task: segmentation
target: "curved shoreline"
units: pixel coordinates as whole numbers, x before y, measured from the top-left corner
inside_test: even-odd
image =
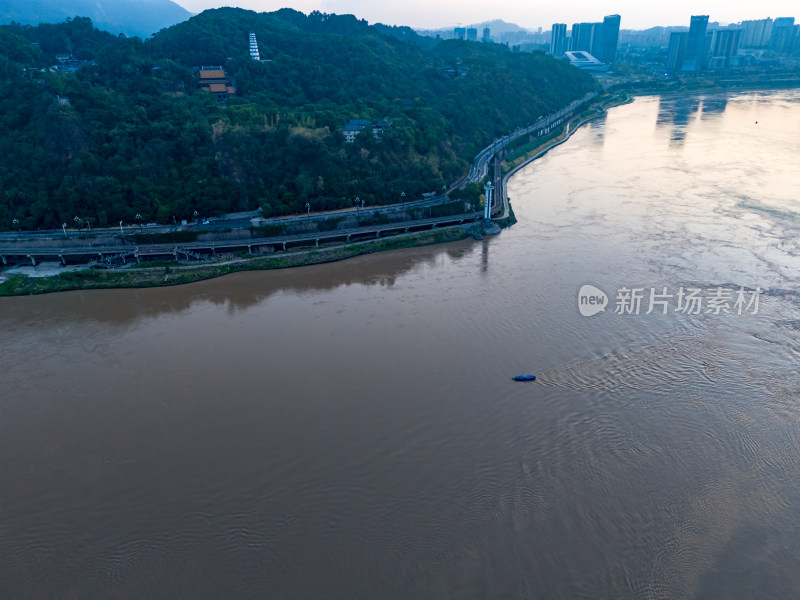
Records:
[[[504,175],[502,180],[504,197],[503,200],[506,210],[510,208],[510,201],[507,192],[507,186],[508,180],[520,170],[544,155],[551,150],[567,141],[584,125],[607,114],[609,108],[629,104],[635,101],[635,96],[630,95],[626,95],[626,99],[617,101],[613,100],[606,102],[601,102],[598,108],[600,112],[594,115],[589,115],[575,122],[570,120],[566,125],[568,128],[571,124],[574,127],[564,135],[563,133],[549,142],[542,148],[532,155],[527,157],[522,163],[513,167],[508,173]]]
[[[471,236],[479,239],[481,234],[489,231],[479,231],[480,225],[471,224],[442,228],[435,231],[399,235],[379,240],[356,242],[279,254],[266,257],[254,257],[211,264],[185,265],[178,264],[161,267],[101,271],[90,269],[76,270],[40,277],[32,277],[25,275],[12,275],[4,281],[0,281],[0,296],[16,296],[78,290],[159,287],[189,283],[219,277],[232,273],[251,270],[267,270],[294,267],[338,261],[368,253],[423,246],[463,240]],[[584,117],[576,122],[568,121],[567,126],[575,123],[572,130],[549,141],[532,156],[503,176],[503,214],[492,221],[502,227],[513,225],[516,221],[507,196],[506,183],[511,176],[555,147],[565,142],[584,124],[606,114],[607,108],[632,102],[633,98],[628,96],[623,100],[616,98],[599,102],[599,113]]]
[[[25,275],[12,275],[0,284],[0,296],[20,296],[69,291],[99,289],[126,289],[173,286],[211,279],[238,272],[279,269],[334,262],[370,253],[439,244],[463,240],[478,233],[475,224],[469,224],[416,233],[402,234],[392,237],[270,255],[208,264],[178,265],[110,270],[76,270],[40,277],[32,277]]]

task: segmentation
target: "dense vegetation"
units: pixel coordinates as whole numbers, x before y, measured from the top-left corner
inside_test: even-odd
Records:
[[[18,23],[35,25],[41,23],[57,23],[77,15],[91,18],[97,27],[116,34],[121,33],[146,37],[164,28],[181,22],[191,17],[191,13],[170,0],[0,0],[0,23]]]
[[[211,10],[147,39],[116,37],[94,28],[88,19],[77,18],[58,25],[0,26],[0,229],[8,229],[15,218],[23,229],[57,227],[77,216],[101,225],[132,221],[137,213],[145,220],[164,222],[191,217],[195,211],[204,216],[262,206],[266,214],[303,213],[306,201],[316,210],[351,206],[357,195],[369,205],[397,202],[402,191],[410,199],[454,181],[465,173],[474,154],[496,137],[557,108],[593,88],[590,76],[540,53],[520,53],[503,46],[456,41],[430,42],[406,28],[372,27],[354,17],[299,13],[288,9],[261,14],[237,9]],[[198,87],[193,65],[222,65],[235,80],[237,92],[225,108]],[[341,128],[351,117],[377,121],[385,117],[394,123],[377,142],[367,129],[353,143],[345,144]],[[62,52],[93,62],[72,73],[42,71]],[[249,59],[248,32],[258,35],[262,63]]]

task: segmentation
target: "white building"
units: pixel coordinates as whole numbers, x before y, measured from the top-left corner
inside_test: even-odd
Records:
[[[345,124],[343,131],[345,142],[350,143],[354,142],[356,137],[364,128],[371,127],[374,139],[379,140],[382,138],[384,130],[392,126],[392,121],[385,119],[375,122],[364,119],[352,119]]]
[[[260,61],[260,56],[255,32],[250,32],[249,37],[250,55],[253,60]]]

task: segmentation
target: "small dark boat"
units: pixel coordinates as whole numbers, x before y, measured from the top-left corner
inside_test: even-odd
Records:
[[[526,375],[518,375],[513,377],[514,382],[515,381],[533,381],[536,379],[536,375],[528,374],[524,374]]]

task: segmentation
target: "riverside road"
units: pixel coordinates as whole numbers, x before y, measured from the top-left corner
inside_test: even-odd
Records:
[[[215,259],[217,252],[255,251],[263,253],[285,250],[289,247],[317,246],[321,243],[339,242],[346,243],[352,241],[458,225],[479,220],[481,213],[472,212],[441,218],[412,220],[325,232],[316,232],[260,238],[245,237],[229,240],[168,244],[126,245],[123,235],[140,232],[165,233],[191,227],[194,231],[209,232],[221,229],[246,230],[260,214],[256,211],[219,218],[210,223],[196,222],[180,226],[150,225],[128,226],[126,231],[120,222],[118,242],[83,245],[76,245],[74,238],[92,235],[109,237],[117,234],[117,228],[94,229],[84,232],[66,228],[42,231],[22,231],[0,232],[0,266],[11,264],[33,264],[47,260],[57,260],[64,264],[71,262],[85,262],[97,266],[116,266],[126,263],[129,258],[138,261],[145,257],[152,259],[156,257],[191,260]],[[469,173],[442,194],[398,205],[390,205],[356,208],[357,213],[371,216],[377,213],[432,206],[449,202],[448,193],[470,183],[482,181],[489,173],[489,165],[494,158],[493,180],[496,190],[491,215],[507,216],[507,200],[502,183],[500,160],[505,150],[512,142],[526,135],[543,136],[572,116],[575,110],[598,95],[593,91],[550,115],[544,117],[499,139],[480,151],[474,160]],[[318,215],[313,218],[309,216],[258,221],[260,226],[324,220],[330,215]],[[352,213],[352,209],[348,209],[337,213]],[[32,244],[38,239],[42,244]]]

